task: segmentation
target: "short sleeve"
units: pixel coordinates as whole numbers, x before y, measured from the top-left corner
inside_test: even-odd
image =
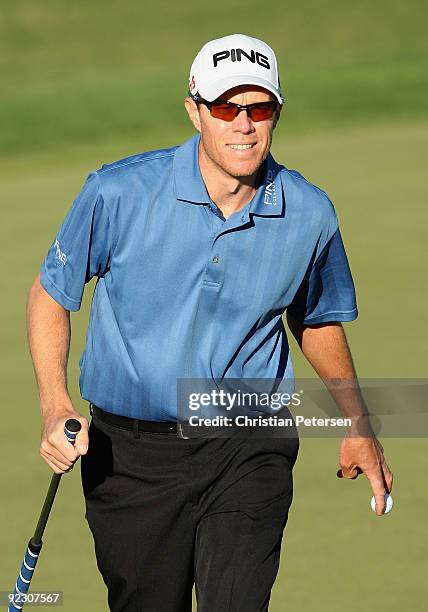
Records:
[[[76,311],[80,308],[85,284],[94,276],[103,276],[109,269],[111,246],[110,226],[107,208],[101,193],[100,180],[97,173],[89,175],[81,191],[74,202],[59,230],[41,266],[40,273],[41,283],[45,290],[61,305],[67,310]]]
[[[329,322],[343,322],[355,320],[358,315],[354,285],[339,228],[334,233],[314,262],[310,266],[288,310],[293,318],[308,325]]]

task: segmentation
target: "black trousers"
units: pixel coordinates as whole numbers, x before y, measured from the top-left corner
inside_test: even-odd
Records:
[[[266,439],[240,438],[182,439],[173,434],[134,433],[102,422],[94,415],[91,422],[89,452],[81,461],[82,481],[86,504],[86,515],[94,540],[98,567],[107,586],[109,607],[115,612],[189,612],[192,608],[192,587],[195,582],[198,612],[259,612],[268,610],[271,589],[278,571],[282,537],[292,499],[292,469],[298,453],[298,439]]]

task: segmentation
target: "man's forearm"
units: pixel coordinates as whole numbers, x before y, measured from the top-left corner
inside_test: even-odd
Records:
[[[40,284],[38,277],[29,292],[27,304],[27,329],[29,345],[39,391],[41,409],[43,416],[73,409],[67,388],[67,368],[71,331],[69,312],[56,303],[47,293]]]
[[[289,316],[287,316],[289,326],[304,355],[317,373],[324,382],[333,398],[343,414],[348,417],[355,417],[356,423],[361,416],[367,415],[367,410],[361,392],[351,354],[342,325],[338,323],[324,324],[310,327],[300,324]]]

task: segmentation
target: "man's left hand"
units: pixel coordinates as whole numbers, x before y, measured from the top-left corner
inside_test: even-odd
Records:
[[[364,473],[369,480],[376,502],[376,513],[379,517],[383,514],[385,507],[385,492],[390,493],[393,481],[393,476],[385,460],[383,452],[383,447],[374,435],[365,437],[352,435],[344,438],[341,444],[339,461],[341,469],[337,476],[352,479],[356,478],[359,474]]]

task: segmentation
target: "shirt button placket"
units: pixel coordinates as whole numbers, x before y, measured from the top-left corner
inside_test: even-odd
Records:
[[[223,266],[223,259],[219,252],[214,251],[214,246],[209,262],[206,273],[207,275],[207,279],[212,283],[219,286],[222,284]]]

